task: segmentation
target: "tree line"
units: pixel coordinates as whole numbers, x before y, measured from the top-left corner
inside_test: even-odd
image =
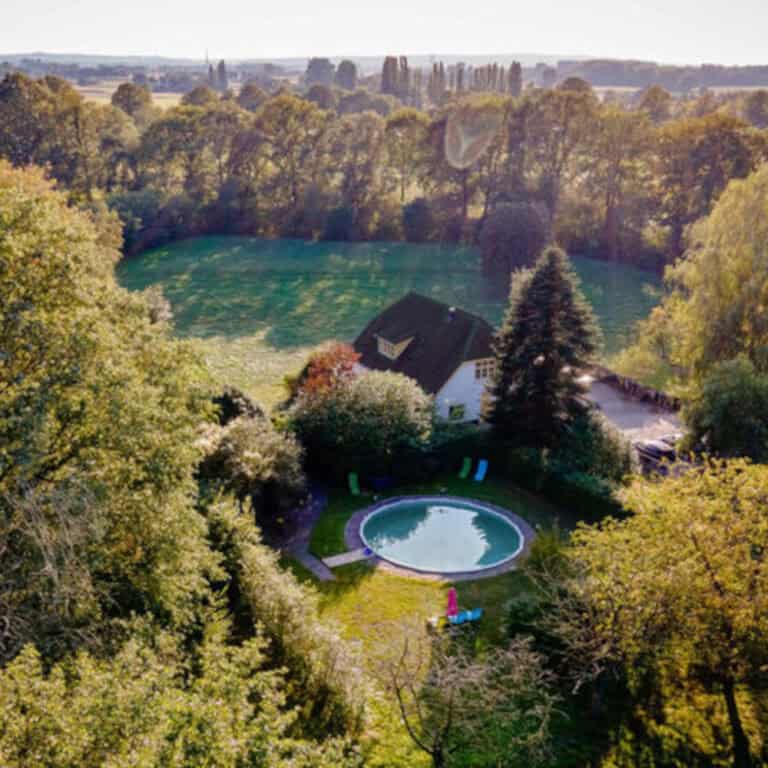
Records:
[[[459,67],[448,76],[438,63],[421,90],[433,89],[436,100],[427,110],[401,104],[415,77],[404,59],[386,61],[380,93],[358,86],[352,91],[315,81],[306,92],[267,92],[251,82],[236,95],[201,86],[186,94],[180,106],[162,111],[153,106],[150,92],[132,83],[119,86],[109,106],[85,101],[65,80],[49,76],[36,81],[16,73],[0,82],[0,155],[16,165],[41,164],[77,203],[116,210],[122,221],[128,253],[188,235],[211,232],[349,240],[368,239],[487,243],[486,262],[493,267],[498,244],[536,239],[539,231],[568,250],[650,266],[667,264],[683,253],[688,227],[707,213],[730,179],[745,177],[767,157],[768,100],[763,92],[729,102],[706,94],[697,100],[678,101],[661,88],[649,88],[631,105],[600,101],[586,82],[572,77],[556,88],[519,91],[513,72],[491,67],[472,71],[479,90],[453,90],[463,71]],[[227,72],[218,70],[210,76],[218,89]],[[531,263],[524,250],[506,260]],[[356,85],[353,71],[346,71],[341,78]]]

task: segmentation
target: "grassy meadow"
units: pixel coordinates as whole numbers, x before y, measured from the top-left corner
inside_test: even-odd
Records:
[[[501,321],[507,297],[481,273],[477,250],[468,247],[399,243],[331,243],[211,236],[176,242],[120,263],[119,278],[127,288],[138,290],[158,284],[172,304],[177,333],[195,339],[219,380],[237,386],[265,405],[272,406],[283,397],[282,377],[300,369],[310,349],[328,339],[352,340],[377,313],[411,289],[481,315],[494,325]],[[647,315],[658,299],[659,279],[654,275],[630,266],[572,257],[584,289],[598,316],[605,338],[605,355],[611,355],[624,347],[634,323]]]
[[[110,103],[112,95],[123,80],[106,80],[101,82],[85,85],[73,84],[73,86],[86,100],[104,104]],[[162,92],[152,94],[153,103],[160,108],[169,108],[179,104],[183,94],[179,93],[166,93]]]

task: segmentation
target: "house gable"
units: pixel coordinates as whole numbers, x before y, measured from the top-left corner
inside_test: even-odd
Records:
[[[459,366],[435,395],[435,406],[438,417],[448,421],[464,422],[481,420],[484,402],[487,396],[487,391],[490,381],[490,375],[492,368],[488,362],[494,362],[492,358],[483,358],[476,360],[466,361]]]

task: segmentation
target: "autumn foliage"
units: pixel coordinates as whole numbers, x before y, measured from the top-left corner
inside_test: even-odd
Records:
[[[308,394],[318,394],[334,388],[339,384],[347,380],[353,375],[355,366],[361,356],[348,344],[335,342],[322,348],[312,356],[305,370],[305,375],[299,386],[300,392]]]

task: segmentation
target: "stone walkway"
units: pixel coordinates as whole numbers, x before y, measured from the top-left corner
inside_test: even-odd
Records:
[[[296,512],[296,529],[293,535],[279,546],[281,550],[293,557],[312,573],[319,581],[331,581],[335,580],[333,573],[323,561],[310,553],[309,544],[312,531],[328,503],[327,493],[323,489],[317,488],[311,488],[308,502]]]
[[[330,568],[339,567],[371,558],[371,554],[366,554],[365,548],[358,548],[341,554],[325,558],[323,558],[323,563]]]

